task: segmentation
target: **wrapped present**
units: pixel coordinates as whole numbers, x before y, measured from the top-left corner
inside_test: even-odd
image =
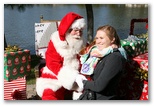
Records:
[[[133,58],[132,59],[131,65],[132,63],[132,65],[135,69],[136,74],[136,78],[138,78],[142,80],[148,80],[148,53],[144,53],[144,54],[139,55]]]
[[[137,62],[140,66],[140,68],[141,68],[148,71],[148,53],[144,53],[144,54],[139,55],[133,58],[133,60]]]
[[[147,43],[146,39],[142,38],[144,39],[139,39],[139,38],[132,36],[134,37],[130,36],[126,39],[124,39],[120,41],[121,43],[121,44],[126,51],[128,55],[128,56],[133,57],[144,53],[147,52]]]
[[[4,79],[4,100],[26,100],[27,99],[26,90],[26,78],[24,77],[22,78],[18,78],[15,80],[8,82],[8,81]]]
[[[143,80],[144,84],[143,82],[143,87],[141,97],[140,95],[140,100],[148,100],[148,53],[143,53],[145,54],[142,54],[133,58],[133,59],[136,63],[137,64],[139,65],[138,71],[137,69],[136,72],[140,79]]]
[[[144,80],[144,86],[142,91],[142,95],[140,96],[140,100],[148,100],[148,81]]]
[[[125,67],[126,71],[126,75],[125,76],[122,80],[120,84],[120,95],[123,95],[124,99],[131,100],[148,100],[148,53],[144,53],[144,54],[137,56],[133,58],[128,58],[128,62]],[[143,60],[144,62],[146,64],[143,64]]]
[[[7,81],[11,81],[16,79],[20,77],[20,78],[23,77],[29,73],[30,73],[31,68],[30,65],[31,58],[30,53],[30,51],[26,49],[18,51],[5,51],[4,54],[4,77]]]
[[[142,38],[146,39],[147,43],[147,48],[146,48],[148,52],[148,31],[147,33],[139,34],[134,35],[138,37],[138,38]]]
[[[141,90],[143,91],[141,93],[138,89],[138,91],[136,91],[139,95],[140,93],[140,97],[139,100],[148,100],[148,53],[144,53],[144,54],[139,55],[135,57],[131,58],[131,62],[130,63],[133,68],[132,68],[135,73],[134,75],[134,79],[136,79],[130,82],[133,83],[134,83],[135,80],[138,80],[141,82],[137,84],[136,82],[135,87],[136,89],[137,85],[140,85],[140,88],[143,88],[139,90]]]
[[[138,34],[134,35],[137,36],[139,38],[145,38],[148,42],[148,32],[146,33]]]

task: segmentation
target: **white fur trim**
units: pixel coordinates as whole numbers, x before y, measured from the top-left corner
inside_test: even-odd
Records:
[[[80,19],[75,20],[71,26],[70,28],[75,29],[73,28],[77,28],[80,29],[85,27],[86,23],[85,24],[85,19],[84,18],[80,18]]]
[[[77,51],[69,47],[68,43],[65,41],[67,40],[63,41],[60,40],[58,31],[54,33],[53,34],[51,37],[51,41],[52,41],[57,52],[63,57],[72,57],[77,54]]]
[[[60,82],[63,86],[65,88],[69,90],[71,90],[72,89],[75,82],[76,77],[79,73],[77,69],[76,71],[74,68],[67,66],[63,66],[58,74],[58,76],[57,77]]]
[[[53,91],[57,91],[58,89],[62,87],[62,86],[58,80],[56,79],[45,78],[39,77],[41,78],[37,78],[36,81],[36,91],[39,96],[42,97],[42,96],[44,89],[49,88],[53,90]],[[43,68],[43,73],[50,74],[54,76],[56,76],[53,72],[46,67]]]
[[[74,91],[73,94],[73,98],[72,96],[73,100],[77,100],[82,94],[82,92],[78,92]]]
[[[42,73],[50,74],[56,77],[56,76],[51,70],[50,71],[46,65],[43,69],[43,72]]]
[[[61,41],[59,37],[59,32],[57,31],[55,31],[51,36],[50,40],[52,40],[55,47],[59,47],[65,49],[66,49],[68,45],[66,41]]]
[[[57,91],[58,89],[62,87],[62,86],[59,82],[59,81],[55,79],[43,78],[39,77],[41,78],[37,78],[36,81],[36,91],[39,96],[42,97],[42,96],[44,89],[49,88],[53,90],[53,91]]]
[[[58,31],[57,31],[53,33],[50,40],[52,41],[54,46],[56,50],[60,55],[60,56],[65,57],[73,57],[77,55],[75,54],[78,54],[81,49],[83,46],[83,45],[79,45],[79,47],[77,48],[72,47],[68,44],[66,40],[64,41],[62,41],[60,40]],[[77,43],[82,43],[83,44],[83,40],[80,40],[82,41]]]
[[[83,91],[83,88],[81,88],[76,84],[74,82],[72,83],[72,88],[70,86],[71,90],[74,90],[79,92]],[[44,69],[43,69],[43,73],[50,74],[58,78],[51,70],[48,69],[47,67],[44,67]],[[65,74],[63,75],[63,79],[64,79],[68,77],[68,75],[71,77],[71,74]],[[71,66],[71,63],[68,65],[68,69],[71,69],[70,65]],[[74,65],[74,67],[77,66],[77,64],[73,62],[72,63]],[[60,70],[60,71],[63,71],[63,70]],[[76,77],[75,77],[75,80],[76,80]],[[63,85],[63,83],[61,85]],[[63,69],[63,68],[60,68]],[[72,69],[72,70],[74,70]],[[58,81],[60,81],[58,80]],[[73,66],[72,66],[73,67]],[[77,69],[77,68],[76,69]],[[76,70],[77,71],[77,70]],[[60,83],[60,82],[59,82]],[[66,89],[67,89],[67,88]]]

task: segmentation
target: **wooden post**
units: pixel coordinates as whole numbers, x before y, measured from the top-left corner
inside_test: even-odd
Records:
[[[90,44],[93,40],[93,24],[94,26],[93,22],[94,24],[93,19],[93,11],[92,4],[86,4],[85,7],[86,5],[87,19],[87,39],[89,42]]]
[[[6,38],[5,37],[5,33],[4,36],[4,51],[7,46]]]

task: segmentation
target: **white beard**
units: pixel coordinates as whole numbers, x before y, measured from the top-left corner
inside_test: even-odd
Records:
[[[81,49],[82,49],[83,45],[83,38],[77,35],[73,35],[67,34],[66,36],[66,40],[68,43],[70,48],[71,48],[77,52],[78,54]]]

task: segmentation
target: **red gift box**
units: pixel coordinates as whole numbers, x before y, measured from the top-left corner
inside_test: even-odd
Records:
[[[137,62],[140,66],[140,68],[141,68],[148,71],[148,53],[144,53],[144,54],[134,57],[133,60]]]
[[[128,61],[128,62],[125,67],[127,71],[126,75],[125,76],[122,80],[120,86],[120,95],[121,95],[125,98],[123,99],[130,100],[148,100],[148,77],[147,75],[147,80],[144,75],[146,74],[144,74],[145,72],[148,76],[148,53],[144,53],[146,54],[142,54],[133,58],[129,58]],[[141,70],[142,69],[144,70]]]
[[[144,86],[142,92],[142,96],[141,94],[140,100],[148,100],[148,81],[144,80]]]
[[[139,65],[141,69],[148,71],[148,53],[144,53],[144,54],[134,57],[133,60],[137,62]],[[145,80],[143,82],[144,85],[143,86],[142,93],[140,97],[140,100],[148,100],[148,82],[149,81]]]
[[[4,100],[26,100],[27,99],[26,90],[26,81],[25,77],[21,78],[17,78],[16,80],[10,81],[10,82],[5,79],[4,80]]]

